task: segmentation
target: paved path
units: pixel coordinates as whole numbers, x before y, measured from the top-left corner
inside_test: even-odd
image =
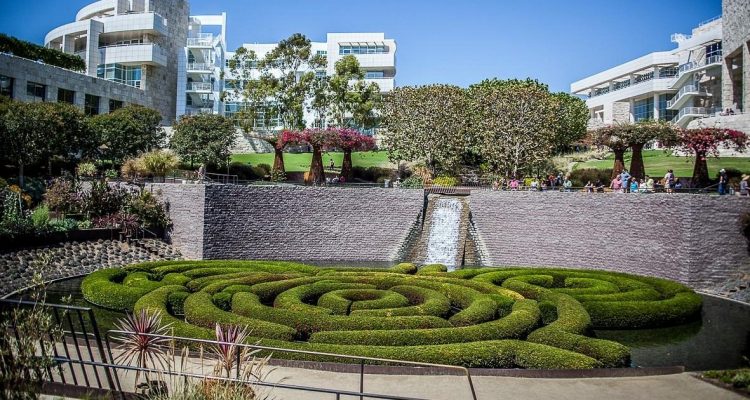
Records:
[[[516,378],[510,377],[473,377],[479,400],[499,400],[503,399],[524,400],[528,399],[557,400],[585,400],[589,399],[622,400],[654,399],[663,400],[702,400],[745,399],[744,397],[700,380],[690,373],[644,377],[565,379]],[[407,376],[367,375],[365,379],[365,392],[382,394],[398,394],[426,399],[445,400],[472,399],[465,378],[454,376]],[[302,374],[296,369],[278,368],[269,376],[270,380],[276,380],[283,376],[288,377],[282,383],[311,386],[325,386],[356,391],[358,387],[358,375],[305,370]],[[268,392],[277,399],[302,400],[333,399],[333,395],[317,394],[308,394],[303,392],[274,389]]]

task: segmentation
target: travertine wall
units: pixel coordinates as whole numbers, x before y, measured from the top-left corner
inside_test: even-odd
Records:
[[[423,206],[424,193],[420,190],[404,190],[288,187],[251,187],[227,185],[165,185],[156,185],[170,204],[170,213],[173,220],[172,241],[186,258],[221,259],[271,259],[321,261],[392,261],[396,259],[402,244],[415,224]],[[202,249],[194,248],[193,243],[203,243]]]
[[[730,196],[650,194],[607,194],[474,191],[468,198],[476,237],[485,265],[558,266],[612,270],[674,279],[696,287],[704,287],[724,281],[739,270],[750,270],[746,241],[739,231],[739,215],[750,210],[750,199]],[[424,192],[420,190],[283,187],[251,187],[227,185],[186,185],[160,184],[155,186],[169,203],[174,226],[171,232],[172,243],[188,259],[261,259],[327,261],[395,261],[415,226],[424,205]]]
[[[747,112],[750,108],[750,60],[750,0],[722,0],[722,17],[723,35],[722,46],[725,59],[722,74],[723,108],[733,107],[740,91],[742,92],[742,98],[744,105],[737,104]],[[736,77],[734,84],[731,78],[732,74],[731,63],[734,58],[741,58],[742,71],[740,76]],[[745,82],[744,87],[734,87],[741,81]]]
[[[486,254],[486,265],[559,266],[603,269],[671,278],[699,288],[725,280],[739,269],[750,267],[750,261],[745,240],[739,230],[739,218],[742,212],[750,211],[750,201],[746,198],[723,196],[652,194],[614,194],[502,192],[474,192],[470,198],[473,220]]]

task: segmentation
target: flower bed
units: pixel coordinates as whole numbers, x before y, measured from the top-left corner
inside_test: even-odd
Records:
[[[254,340],[275,347],[490,368],[538,368],[575,369],[628,366],[630,355],[628,347],[616,342],[589,337],[590,329],[617,329],[642,328],[679,324],[696,316],[700,312],[701,298],[690,289],[678,283],[662,279],[599,271],[544,268],[484,268],[445,272],[445,267],[434,265],[419,270],[408,264],[401,264],[388,270],[323,268],[287,262],[237,261],[180,261],[141,264],[94,272],[83,281],[82,290],[87,301],[113,309],[162,311],[165,323],[171,323],[176,335],[212,339],[215,324],[249,326]],[[313,359],[295,354],[296,359]]]

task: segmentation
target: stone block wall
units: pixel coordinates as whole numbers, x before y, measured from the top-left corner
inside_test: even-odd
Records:
[[[704,287],[725,280],[738,270],[750,268],[750,261],[745,240],[739,230],[739,218],[742,212],[750,211],[750,202],[747,198],[694,195],[644,194],[610,194],[515,192],[473,192],[470,198],[473,221],[484,249],[486,265],[556,266],[602,269],[669,278],[697,287]]]
[[[172,223],[172,227],[167,232],[167,238],[174,247],[178,248],[186,259],[203,259],[204,235],[205,189],[204,185],[155,184],[148,187],[166,202]]]
[[[398,256],[398,252],[422,210],[424,193],[420,190],[410,190],[280,187],[253,187],[226,185],[183,185],[161,184],[157,186],[170,204],[170,212],[174,226],[171,235],[173,244],[188,258],[205,259],[267,259],[321,261],[361,261],[365,262],[394,261]],[[192,243],[202,243],[202,248],[196,248]]]

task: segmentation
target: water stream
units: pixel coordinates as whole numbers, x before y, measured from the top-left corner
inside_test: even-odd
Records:
[[[429,264],[438,263],[443,264],[449,267],[454,267],[458,264],[461,218],[463,208],[463,204],[459,199],[453,198],[437,198],[433,211],[430,217],[429,234],[427,245],[426,255],[424,263]]]

